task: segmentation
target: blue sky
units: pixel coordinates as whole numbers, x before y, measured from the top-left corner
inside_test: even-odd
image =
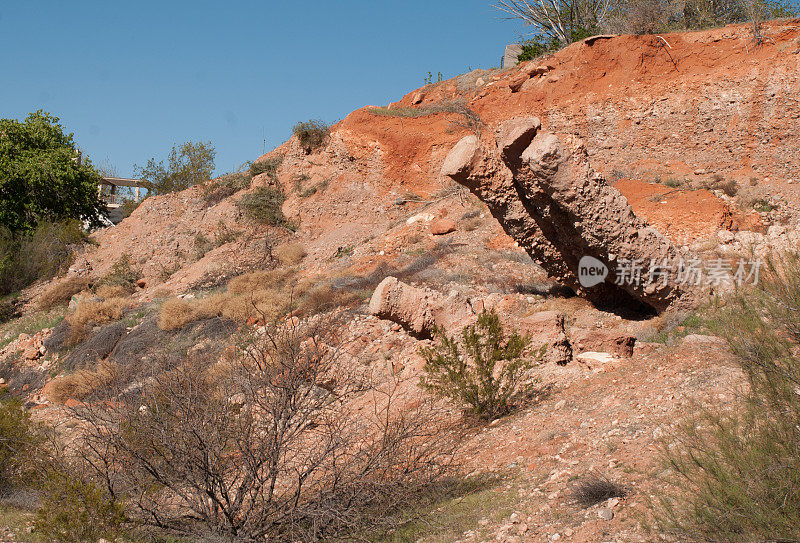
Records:
[[[124,176],[133,174],[132,164],[144,165],[149,157],[164,158],[173,144],[191,140],[211,141],[217,149],[217,173],[229,171],[261,154],[265,137],[268,150],[287,139],[295,122],[317,117],[332,123],[365,104],[383,105],[424,84],[428,71],[450,77],[471,69],[498,66],[505,44],[516,40],[524,28],[518,22],[506,20],[487,0],[378,2],[364,0],[289,2],[251,1],[212,2],[208,1],[9,1],[0,4],[0,75],[0,118],[21,118],[40,107],[59,117],[94,163],[108,161]]]

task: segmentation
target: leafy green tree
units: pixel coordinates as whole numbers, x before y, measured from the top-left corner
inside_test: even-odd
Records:
[[[149,194],[163,194],[180,191],[200,183],[210,180],[215,167],[214,163],[216,152],[211,143],[194,142],[187,142],[179,146],[174,145],[169,154],[166,165],[161,161],[151,158],[145,167],[134,166],[137,175],[148,182]]]
[[[99,176],[89,160],[81,161],[72,134],[66,134],[58,118],[40,110],[27,116],[24,122],[13,119],[0,119],[0,224],[12,233],[33,230],[41,220],[55,222],[71,219],[80,219],[99,226],[100,213],[105,208],[98,196]]]
[[[438,345],[421,349],[421,353],[425,361],[424,374],[421,380],[423,387],[438,396],[466,404],[475,415],[487,419],[492,419],[510,412],[516,400],[530,392],[530,388],[524,381],[526,371],[531,367],[532,361],[523,357],[523,352],[531,342],[529,337],[520,335],[515,331],[507,335],[504,331],[498,315],[494,312],[482,312],[475,325],[465,327],[462,332],[461,346],[455,338],[449,337],[441,330],[437,331]]]

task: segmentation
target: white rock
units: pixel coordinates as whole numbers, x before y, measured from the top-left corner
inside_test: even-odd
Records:
[[[613,511],[609,509],[604,507],[605,508],[600,508],[597,513],[599,518],[603,520],[610,520],[614,518],[614,513]]]
[[[591,351],[587,352],[581,353],[575,357],[580,361],[588,363],[597,363],[604,364],[612,362],[617,359],[611,354],[604,352],[596,352]]]
[[[415,215],[406,220],[406,224],[409,225],[413,224],[417,222],[423,222],[427,223],[433,220],[436,217],[432,214],[428,213],[421,213],[416,215]]]

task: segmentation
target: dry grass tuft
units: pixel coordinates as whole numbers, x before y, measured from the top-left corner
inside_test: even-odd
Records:
[[[101,361],[94,369],[83,369],[55,378],[48,386],[48,395],[52,401],[61,404],[70,399],[83,400],[96,391],[112,383],[118,374],[118,368],[113,362]]]
[[[131,307],[132,302],[129,298],[119,297],[115,297],[102,300],[86,300],[79,303],[74,313],[68,317],[71,327],[100,324],[120,319],[127,308]]]
[[[360,301],[363,298],[354,292],[340,289],[335,289],[328,285],[321,285],[313,288],[306,293],[300,305],[300,312],[305,315],[312,315],[326,312],[342,306],[346,306]]]
[[[263,270],[241,275],[231,279],[228,285],[228,293],[239,295],[251,293],[263,289],[287,286],[290,280],[293,276],[293,272],[286,270]]]
[[[258,271],[236,277],[229,282],[227,291],[198,299],[171,299],[162,304],[158,325],[163,330],[176,330],[196,321],[217,316],[222,316],[242,324],[253,318],[265,321],[272,321],[286,315],[291,309],[293,298],[302,294],[291,281],[293,273],[287,270],[272,270],[270,271]]]
[[[64,344],[67,347],[73,347],[85,341],[89,335],[89,331],[87,326],[83,324],[73,324],[69,323],[69,326]]]
[[[301,243],[289,243],[278,246],[275,250],[275,254],[281,263],[281,264],[290,266],[297,264],[302,261],[307,254],[305,249]]]
[[[167,331],[180,329],[192,322],[220,315],[221,309],[220,298],[225,297],[225,294],[217,294],[198,300],[190,300],[175,298],[167,300],[162,304],[159,316],[158,324],[161,329]]]
[[[115,298],[124,298],[130,296],[130,291],[125,287],[117,285],[102,285],[97,288],[95,292],[96,296],[104,300]]]
[[[60,305],[66,305],[74,295],[88,288],[89,282],[87,278],[83,277],[71,277],[55,284],[42,294],[39,300],[39,309],[43,310],[47,310]]]

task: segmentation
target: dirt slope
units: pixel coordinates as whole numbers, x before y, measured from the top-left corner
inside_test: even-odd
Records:
[[[486,131],[515,116],[538,116],[546,130],[583,138],[593,166],[628,199],[635,212],[677,244],[728,255],[752,242],[765,247],[797,243],[800,175],[797,124],[800,114],[800,19],[768,23],[764,46],[753,49],[746,26],[660,36],[621,36],[577,43],[553,55],[511,69],[478,71],[412,91],[387,108],[359,108],[333,127],[326,147],[307,155],[294,138],[257,160],[282,156],[276,177],[288,196],[282,210],[297,227],[294,231],[248,223],[235,203],[248,188],[216,204],[208,202],[202,187],[149,199],[119,225],[93,234],[96,244],[75,263],[72,272],[100,278],[125,252],[140,271],[142,285],[134,297],[141,302],[223,285],[228,277],[268,265],[269,249],[289,242],[302,244],[308,254],[298,265],[300,275],[349,288],[365,300],[386,275],[493,305],[510,325],[544,311],[559,311],[576,355],[593,350],[589,336],[637,338],[633,355],[599,362],[578,358],[567,366],[542,365],[536,374],[551,392],[538,403],[491,426],[464,425],[467,442],[461,459],[471,471],[500,473],[510,482],[497,492],[514,495],[504,506],[480,511],[481,518],[445,539],[469,541],[649,541],[638,520],[653,489],[660,438],[690,410],[691,401],[725,404],[743,379],[717,339],[694,335],[682,323],[686,315],[669,315],[648,321],[632,320],[596,309],[582,299],[554,294],[544,274],[499,226],[481,202],[439,175],[443,160],[454,144],[478,126],[463,113],[475,112]],[[385,365],[415,383],[421,370],[420,342],[397,325],[367,314],[366,303],[357,302],[347,333],[351,354],[366,364]],[[0,352],[0,377],[38,371],[42,381],[57,364],[42,345],[49,331],[11,338]],[[583,510],[569,499],[575,477],[602,472],[630,488],[629,498],[607,505],[614,513],[609,521],[598,517],[598,507]],[[37,386],[23,390],[42,420],[62,420],[66,413]],[[225,241],[203,255],[197,251],[197,234]],[[263,174],[252,180],[252,188],[270,182]],[[33,310],[41,285],[31,290]],[[420,394],[414,385],[406,394]]]

